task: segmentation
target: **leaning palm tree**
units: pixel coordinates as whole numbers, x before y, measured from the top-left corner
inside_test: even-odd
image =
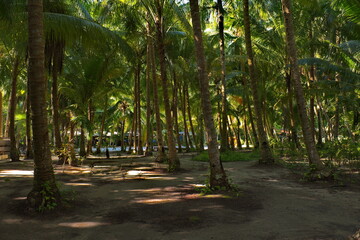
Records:
[[[312,136],[310,125],[307,114],[306,104],[302,87],[300,79],[300,70],[297,61],[297,51],[293,23],[291,11],[291,4],[290,0],[282,0],[282,5],[284,17],[285,26],[286,30],[286,37],[287,49],[290,60],[292,67],[292,79],[295,91],[295,93],[303,134],[307,152],[310,164],[314,164],[317,168],[322,169],[322,164],[319,155],[315,146],[314,138]]]
[[[28,195],[27,198],[30,207],[38,209],[50,209],[56,207],[61,201],[60,193],[56,185],[52,164],[49,143],[48,124],[46,106],[46,83],[44,63],[45,59],[44,55],[45,43],[44,37],[43,4],[42,0],[28,0],[28,42],[29,56],[28,79],[30,94],[32,114],[32,122],[34,149],[34,181],[33,188]]]
[[[203,45],[201,26],[198,2],[198,0],[190,0],[191,15],[193,27],[195,46],[197,63],[198,67],[198,72],[200,84],[201,100],[202,109],[208,140],[208,148],[210,168],[210,180],[209,178],[210,187],[223,186],[229,188],[229,184],[224,170],[222,164],[220,160],[220,155],[218,147],[217,139],[217,135],[214,123],[211,104],[210,97],[208,76],[206,68],[206,63]]]

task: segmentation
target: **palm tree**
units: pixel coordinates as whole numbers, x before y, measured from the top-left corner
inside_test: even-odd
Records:
[[[42,208],[50,208],[55,207],[59,204],[61,200],[59,191],[56,185],[52,164],[49,146],[49,140],[47,114],[46,107],[46,84],[44,64],[45,59],[44,52],[45,46],[43,16],[43,0],[28,0],[28,39],[29,59],[28,76],[32,114],[33,141],[34,143],[34,181],[33,188],[27,196],[28,204],[32,207],[37,209]]]
[[[260,163],[269,164],[273,163],[274,161],[267,138],[264,128],[262,109],[260,99],[258,93],[258,87],[257,80],[255,74],[255,70],[253,53],[251,39],[250,21],[249,10],[249,0],[244,0],[243,4],[244,14],[244,18],[245,38],[247,54],[248,58],[247,63],[248,61],[249,72],[251,84],[251,88],[253,95],[255,115],[255,119],[259,141],[261,156]]]
[[[306,105],[303,91],[300,79],[300,72],[299,67],[297,61],[297,51],[293,23],[291,9],[291,4],[290,0],[282,0],[282,5],[284,17],[284,21],[286,30],[286,35],[287,49],[290,60],[292,67],[292,78],[295,91],[296,100],[301,122],[304,139],[309,160],[310,164],[314,164],[318,169],[322,169],[322,163],[321,163],[319,155],[315,146],[313,135],[312,135],[306,109]]]
[[[195,44],[196,56],[198,67],[199,82],[200,86],[201,98],[201,103],[203,114],[208,139],[208,148],[210,168],[210,180],[209,178],[210,187],[223,186],[229,188],[229,184],[224,170],[222,164],[220,160],[220,155],[218,147],[217,139],[217,135],[214,123],[210,98],[209,85],[207,72],[206,67],[206,62],[204,52],[200,18],[198,0],[190,0],[191,17],[192,19],[194,38]]]

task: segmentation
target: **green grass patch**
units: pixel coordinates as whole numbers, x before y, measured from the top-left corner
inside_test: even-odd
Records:
[[[239,151],[227,151],[221,153],[221,161],[223,162],[227,162],[246,161],[250,161],[257,160],[261,157],[260,156],[258,151],[245,151],[247,152]],[[204,151],[197,155],[192,158],[192,160],[197,161],[204,162],[208,162],[209,160],[208,152],[206,151]]]

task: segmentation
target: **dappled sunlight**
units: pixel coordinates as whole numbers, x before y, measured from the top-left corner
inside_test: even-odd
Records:
[[[16,197],[12,199],[18,201],[24,200],[28,199],[26,198],[28,197]]]
[[[89,228],[96,227],[100,226],[109,225],[109,223],[99,222],[92,222],[88,221],[90,222],[75,222],[59,223],[58,225],[63,227],[78,228]]]
[[[33,176],[33,170],[0,170],[0,177],[31,177]]]
[[[2,222],[6,224],[21,224],[23,223],[23,219],[13,218],[5,218],[7,219],[3,219]]]
[[[94,184],[90,183],[66,183],[63,185],[72,186],[94,186]]]
[[[144,199],[134,200],[133,203],[139,203],[152,205],[153,204],[157,204],[170,203],[182,201],[185,199],[177,198],[154,198],[152,199]]]

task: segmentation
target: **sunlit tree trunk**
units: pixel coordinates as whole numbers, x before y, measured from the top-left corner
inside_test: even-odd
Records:
[[[163,19],[163,7],[159,0],[156,1],[157,10],[156,23],[155,21],[156,26],[156,30],[158,49],[160,68],[160,72],[161,76],[164,102],[165,112],[166,125],[167,129],[167,141],[168,145],[169,171],[177,171],[180,167],[180,162],[177,155],[176,150],[173,131],[173,125],[172,121],[171,112],[168,89],[168,82],[166,70],[165,46],[164,42]]]
[[[60,203],[60,194],[56,185],[52,164],[49,146],[49,138],[46,105],[46,84],[44,64],[44,50],[45,48],[43,22],[43,9],[42,0],[28,0],[28,40],[29,58],[28,79],[30,94],[30,100],[32,112],[33,144],[34,142],[34,181],[33,188],[27,196],[28,204],[33,208],[38,209],[42,206],[45,207],[50,205],[54,207],[55,205]],[[47,194],[43,194],[44,190]],[[50,201],[48,196],[51,196]]]
[[[142,139],[142,133],[141,114],[141,90],[140,86],[141,82],[141,75],[140,77],[141,71],[141,65],[140,60],[137,65],[137,80],[136,78],[137,84],[137,92],[136,90],[137,98],[137,105],[136,103],[137,111],[137,115],[138,137],[137,144],[138,148],[137,149],[137,153],[141,155],[145,152],[143,152]]]
[[[247,58],[251,83],[251,88],[253,95],[254,106],[255,114],[255,120],[257,128],[258,137],[261,156],[260,163],[269,164],[273,163],[274,161],[270,148],[264,128],[263,117],[261,110],[261,105],[260,98],[258,92],[258,83],[255,74],[255,70],[253,53],[251,39],[250,21],[249,10],[249,0],[244,0],[244,18],[245,38],[247,54]]]
[[[201,104],[207,135],[208,145],[208,149],[210,168],[210,177],[209,181],[210,187],[220,186],[229,187],[228,181],[220,159],[220,154],[217,141],[217,135],[214,123],[210,98],[209,85],[208,76],[206,68],[206,63],[203,45],[200,17],[198,2],[198,0],[190,0],[190,5],[192,22],[193,26],[196,55],[196,58],[198,67],[199,81],[201,97]]]
[[[322,166],[319,155],[315,146],[315,143],[312,135],[310,126],[306,110],[306,105],[303,91],[300,79],[300,72],[297,61],[297,52],[295,38],[293,23],[291,12],[291,6],[290,0],[282,0],[282,6],[284,17],[285,26],[286,32],[286,43],[290,60],[292,67],[292,78],[294,85],[295,94],[303,132],[304,140],[306,147],[310,164],[315,164],[319,168],[323,167]]]
[[[15,59],[13,65],[11,80],[12,80],[11,85],[11,93],[9,103],[9,130],[8,130],[10,141],[11,141],[10,156],[12,162],[20,161],[19,158],[19,153],[17,147],[16,141],[15,126],[15,117],[17,98],[17,80],[19,73],[19,69],[20,59],[18,55],[16,53]]]
[[[186,93],[187,110],[188,113],[189,121],[190,128],[192,135],[195,146],[196,144],[196,136],[193,124],[191,110],[190,100],[188,87],[185,89]],[[190,137],[190,133],[189,135],[189,146],[190,144],[191,148],[194,148],[194,146]]]
[[[186,152],[188,152],[190,151],[189,140],[188,142],[189,136],[187,123],[186,112],[186,89],[187,87],[185,82],[183,83],[182,100],[182,112],[184,128],[184,138],[185,142]]]

